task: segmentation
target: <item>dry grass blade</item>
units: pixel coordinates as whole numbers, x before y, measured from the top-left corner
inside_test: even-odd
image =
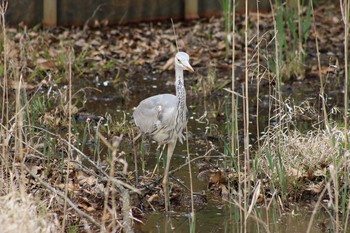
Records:
[[[319,197],[312,213],[308,226],[306,233],[310,233],[311,232],[311,228],[314,221],[315,215],[316,215],[321,204],[321,202],[322,198],[326,191],[326,189],[327,191],[326,186],[322,191],[320,195],[320,199]]]
[[[260,194],[260,189],[261,183],[259,180],[258,183],[256,185],[255,189],[254,189],[252,198],[251,203],[248,209],[247,213],[246,218],[248,218],[252,211],[257,201]]]

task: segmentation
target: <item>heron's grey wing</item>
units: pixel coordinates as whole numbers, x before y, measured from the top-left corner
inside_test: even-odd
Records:
[[[171,94],[162,94],[150,97],[140,102],[140,103],[133,113],[133,116],[135,123],[143,133],[152,134],[158,130],[173,124],[174,118],[177,108],[178,101],[177,97]]]

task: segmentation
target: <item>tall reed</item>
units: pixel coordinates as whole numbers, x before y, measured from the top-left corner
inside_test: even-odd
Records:
[[[256,87],[257,88],[256,93],[256,138],[258,143],[258,147],[260,147],[260,138],[259,119],[259,113],[260,107],[259,109],[260,101],[260,80],[262,76],[260,73],[261,69],[260,68],[260,18],[259,5],[259,1],[256,1],[257,15],[256,30],[256,42],[257,56],[256,60],[258,61],[257,62]]]
[[[344,144],[345,150],[349,150],[349,133],[348,129],[349,111],[349,102],[348,98],[349,86],[349,60],[348,56],[349,44],[349,39],[350,17],[349,18],[350,10],[350,0],[340,0],[340,7],[344,24],[344,67],[345,71],[344,82],[344,112],[343,114],[345,142]],[[350,214],[350,195],[348,198],[346,195],[350,189],[345,185],[343,193],[346,193],[342,197],[342,213],[344,213],[343,221],[344,223],[344,229],[347,230],[348,226],[348,221]],[[343,173],[347,179],[346,180],[346,185],[349,181],[347,174],[349,174],[349,166],[343,166]],[[343,159],[342,164],[347,164],[347,159],[344,155]]]
[[[62,223],[62,233],[64,233],[65,232],[67,211],[67,202],[68,188],[70,171],[71,167],[72,149],[71,147],[72,143],[72,94],[72,74],[73,54],[74,54],[72,49],[69,49],[67,55],[68,53],[67,75],[69,83],[68,86],[68,97],[67,101],[68,109],[68,141],[67,156],[66,161],[67,159],[67,165],[65,181],[65,190],[64,206],[63,210],[64,216]]]
[[[225,39],[226,57],[230,56],[229,55],[229,45],[231,29],[231,12],[234,7],[235,1],[229,0],[221,0],[221,2],[223,9],[224,22],[225,22],[224,28],[226,36]]]
[[[193,183],[192,172],[191,163],[191,159],[189,147],[188,136],[188,130],[186,126],[186,141],[187,159],[188,167],[189,171],[190,185],[191,206],[191,210],[190,219],[191,220],[190,227],[190,233],[195,233],[196,231],[196,220],[194,204],[194,198]]]
[[[249,72],[250,74],[248,59],[249,61],[248,45],[249,47],[248,40],[248,26],[249,20],[248,22],[249,13],[248,15],[249,9],[248,0],[245,0],[245,27],[244,31],[245,61],[245,79],[243,93],[244,98],[243,98],[244,132],[244,161],[243,165],[244,169],[244,177],[249,177],[251,171],[250,168],[250,151],[249,138],[250,140],[249,133],[249,126],[250,122],[249,115]],[[243,210],[244,216],[244,232],[247,232],[247,222],[248,214],[247,216],[248,208],[248,202],[250,194],[250,180],[245,178],[243,182],[244,206]]]
[[[3,92],[2,96],[1,111],[1,122],[0,137],[0,141],[2,145],[2,153],[1,155],[3,162],[6,173],[9,169],[9,159],[7,155],[9,139],[9,132],[7,132],[9,129],[9,106],[8,83],[8,55],[9,51],[8,44],[8,40],[6,32],[5,14],[7,9],[8,4],[7,1],[2,1],[0,7],[1,33],[2,31],[1,37],[3,45],[3,69],[2,88]],[[3,168],[1,172],[1,177],[4,182],[8,179],[4,173]],[[4,184],[1,184],[0,187],[2,186]]]
[[[231,111],[230,115],[231,117],[230,121],[228,134],[231,138],[231,143],[230,154],[233,168],[240,174],[244,168],[242,169],[241,165],[239,132],[238,123],[238,107],[239,99],[237,94],[237,99],[235,90],[236,88],[235,82],[236,80],[235,71],[236,71],[235,66],[235,51],[236,42],[235,38],[236,28],[236,5],[234,0],[232,6],[232,19],[231,23],[232,25],[232,35],[231,39],[232,45],[232,52],[231,57],[232,55],[231,78]],[[243,186],[242,185],[244,178],[238,175],[238,193],[237,197],[239,205],[238,208],[234,208],[234,214],[236,221],[242,223],[237,226],[237,230],[238,228],[241,233],[246,229],[244,226],[245,221],[241,222],[245,218],[246,208],[239,208],[242,203],[244,203],[244,198],[242,194],[244,193],[242,190]]]
[[[349,86],[349,60],[348,56],[349,44],[349,11],[350,5],[349,0],[340,0],[340,7],[344,24],[344,68],[345,72],[344,83],[344,133],[348,139],[345,141],[345,145],[346,149],[349,141],[348,132],[348,120],[349,102],[348,98]]]

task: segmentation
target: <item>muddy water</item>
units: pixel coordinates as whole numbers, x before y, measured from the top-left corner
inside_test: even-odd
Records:
[[[242,223],[236,220],[235,215],[235,211],[238,211],[234,207],[217,203],[209,203],[206,208],[196,213],[195,232],[222,232],[237,233],[241,232]],[[262,220],[266,223],[270,223],[268,225],[270,232],[287,233],[297,233],[306,232],[311,216],[311,214],[307,207],[300,205],[293,207],[293,212],[280,215],[274,210],[267,210],[264,208],[259,209],[256,214]],[[157,212],[149,214],[145,217],[145,224],[137,224],[137,232],[159,233],[160,232],[190,232],[191,224],[188,213],[184,212],[183,213],[179,212],[173,213],[166,216],[162,213]],[[328,232],[327,226],[328,222],[327,217],[323,213],[319,213],[316,217],[316,220],[312,226],[310,232],[315,233],[321,233]],[[247,232],[253,233],[256,232],[267,232],[262,225],[258,226],[253,219],[248,219],[247,224]]]
[[[112,78],[79,81],[74,88],[91,87],[101,90],[87,89],[87,101],[84,109],[89,113],[96,115],[102,115],[110,114],[115,121],[122,121],[125,115],[129,121],[133,109],[142,99],[160,93],[174,93],[172,72],[159,74],[141,75],[135,72],[121,74],[120,84],[114,84]],[[226,91],[219,91],[206,98],[201,97],[189,86],[195,84],[190,80],[186,80],[188,93],[187,99],[190,115],[188,126],[190,133],[189,142],[190,154],[192,158],[202,155],[209,149],[208,139],[223,152],[223,142],[227,131],[225,125],[225,113],[230,105],[230,97]],[[236,221],[235,215],[237,211],[234,207],[217,200],[209,200],[209,203],[196,213],[196,232],[240,232],[240,223]],[[298,205],[291,208],[289,214],[280,215],[276,209],[268,210],[261,208],[257,214],[263,221],[267,222],[271,232],[293,233],[306,231],[311,214],[310,210],[302,205]],[[189,232],[190,228],[189,214],[187,210],[178,210],[168,216],[158,212],[148,213],[142,218],[143,224],[137,224],[137,232]],[[315,105],[319,104],[318,95],[319,85],[317,80],[306,80],[283,86],[284,96],[289,96],[297,104],[307,99]],[[260,132],[266,127],[268,112],[268,88],[262,87],[260,97],[261,102],[259,116]],[[186,146],[178,144],[172,160],[172,169],[184,164],[186,160]],[[326,224],[328,217],[321,213],[317,213],[311,232],[317,233],[325,232],[327,228]],[[151,143],[147,149],[149,155],[145,158],[146,170],[153,170],[156,163],[156,158],[155,154],[156,144]],[[195,192],[207,191],[207,181],[201,181],[197,179],[198,170],[194,162],[193,166],[194,188]],[[173,175],[177,180],[189,187],[189,178],[187,166]],[[251,126],[252,132],[252,143],[256,137],[256,128],[254,115],[256,98],[252,97],[251,108],[252,122]],[[341,92],[329,92],[328,101],[337,105],[342,102]],[[248,219],[249,232],[265,232],[254,220]],[[312,124],[308,122],[300,121],[297,126],[301,129],[308,129]],[[128,142],[121,146],[126,151],[133,151]],[[133,169],[133,163],[132,156],[129,157],[130,169]],[[251,91],[251,96],[255,96],[255,90],[253,85]],[[240,121],[238,125],[244,125]]]

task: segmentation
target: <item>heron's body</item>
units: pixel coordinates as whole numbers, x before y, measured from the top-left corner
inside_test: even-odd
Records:
[[[133,118],[135,123],[143,134],[151,136],[156,141],[160,144],[168,144],[167,155],[167,161],[164,173],[163,184],[165,199],[165,205],[166,211],[168,211],[169,205],[168,174],[172,155],[178,139],[182,144],[184,138],[183,131],[187,124],[188,114],[186,103],[186,93],[184,85],[183,72],[184,69],[193,72],[193,69],[189,63],[189,55],[183,52],[178,52],[175,57],[175,74],[176,78],[175,83],[176,95],[168,94],[161,94],[150,97],[140,102],[140,103],[133,113]]]
[[[184,136],[182,132],[185,127],[187,123],[187,109],[186,104],[182,104],[181,110],[179,107],[180,102],[177,96],[170,94],[160,94],[155,96],[150,97],[142,101],[136,109],[134,113],[134,120],[135,124],[139,127],[140,131],[146,135],[151,137],[160,144],[168,144],[169,142],[173,142],[178,139],[182,143]]]

